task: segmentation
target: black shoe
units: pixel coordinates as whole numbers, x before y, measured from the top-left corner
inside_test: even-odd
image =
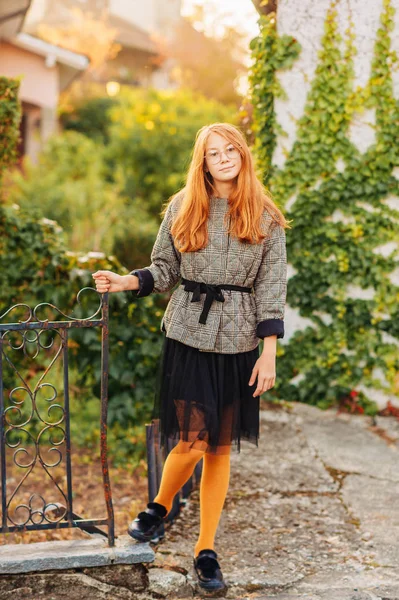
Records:
[[[146,542],[151,541],[157,543],[163,536],[162,527],[164,522],[164,518],[167,514],[167,510],[166,507],[156,502],[151,502],[147,504],[147,509],[144,511],[139,513],[136,519],[134,519],[128,527],[128,534],[138,541]]]
[[[224,582],[222,573],[217,559],[217,555],[215,551],[210,549],[205,549],[200,551],[196,558],[194,558],[194,569],[195,569],[200,587],[207,590],[219,590],[227,588],[226,583]]]

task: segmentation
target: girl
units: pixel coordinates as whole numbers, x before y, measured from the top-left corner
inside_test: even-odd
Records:
[[[286,257],[285,230],[289,225],[256,176],[252,157],[244,136],[236,127],[226,123],[216,123],[200,129],[197,135],[185,187],[168,202],[151,256],[151,265],[124,276],[108,271],[98,271],[92,275],[100,293],[134,290],[137,297],[169,291],[179,282],[171,297],[161,322],[161,329],[165,334],[158,372],[153,417],[160,420],[161,446],[170,438],[178,442],[166,458],[158,494],[128,527],[130,535],[140,541],[150,541],[171,509],[174,497],[191,476],[198,461],[204,459],[200,488],[200,530],[193,557],[194,567],[200,586],[209,590],[226,588],[213,545],[230,480],[230,456],[232,445],[239,451],[242,438],[258,446],[259,426],[259,395],[274,386],[276,375],[275,363],[277,339],[284,336],[284,312],[286,296]],[[263,352],[259,353],[259,340],[263,338]]]

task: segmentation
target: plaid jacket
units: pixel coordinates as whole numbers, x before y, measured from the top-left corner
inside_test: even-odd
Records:
[[[143,297],[153,293],[169,292],[183,278],[209,284],[233,284],[252,288],[251,293],[233,290],[222,290],[224,301],[213,300],[205,324],[198,322],[204,307],[205,293],[186,291],[182,283],[173,291],[161,322],[160,329],[169,337],[204,351],[223,353],[237,353],[255,349],[264,337],[276,334],[278,339],[284,337],[284,313],[286,297],[287,279],[285,229],[274,222],[268,212],[264,211],[262,226],[271,234],[258,244],[244,244],[228,233],[223,221],[229,205],[227,199],[210,198],[211,207],[208,222],[209,243],[207,247],[195,252],[181,253],[175,248],[170,231],[171,224],[179,208],[181,194],[175,197],[169,205],[162,222],[151,255],[151,266],[130,272],[139,277],[140,289],[132,292],[135,297]]]

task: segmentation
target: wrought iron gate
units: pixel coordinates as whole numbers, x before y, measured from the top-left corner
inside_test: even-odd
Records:
[[[16,304],[0,316],[0,460],[1,482],[1,509],[2,515],[0,533],[28,530],[60,529],[77,527],[89,533],[99,533],[107,537],[109,546],[114,546],[114,518],[107,455],[108,361],[109,357],[108,334],[108,293],[100,294],[93,288],[82,288],[77,295],[78,304],[83,291],[89,290],[97,294],[100,302],[96,311],[88,317],[79,319],[66,315],[53,304],[43,302],[32,309],[26,304]],[[107,513],[107,518],[82,518],[73,511],[73,496],[71,451],[68,356],[68,336],[71,329],[101,327],[101,384],[100,451],[104,493]],[[33,493],[27,503],[18,503],[18,492],[35,467],[42,468],[63,498],[62,502],[47,502],[41,494]],[[40,352],[52,349],[52,358],[37,382],[33,386],[28,383],[24,370],[27,366],[28,356],[34,360]],[[57,359],[63,363],[63,389],[60,395],[54,384],[46,380]],[[7,477],[7,457],[12,454],[13,466],[26,472],[9,493],[11,485]],[[27,319],[16,323],[1,323],[2,319],[20,307],[27,310]],[[51,470],[65,460],[66,484],[63,489],[52,475]],[[39,318],[37,313],[45,307],[50,307],[67,320],[53,321]],[[5,365],[12,373],[20,385],[8,388],[4,378]],[[49,405],[45,416],[38,406],[38,397],[42,396]],[[44,457],[44,441],[47,437],[50,447],[46,448],[47,455],[56,457],[52,460]],[[18,361],[21,351],[25,360],[20,367]],[[28,348],[36,347],[33,357],[29,355]],[[108,534],[96,526],[107,525]],[[52,341],[46,343],[45,331]],[[55,400],[63,395],[63,404]],[[18,520],[15,515],[23,517]]]

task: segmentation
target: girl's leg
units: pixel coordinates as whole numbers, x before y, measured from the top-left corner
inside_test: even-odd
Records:
[[[205,452],[200,485],[200,534],[194,549],[194,558],[196,558],[199,552],[204,549],[210,549],[214,550],[214,540],[228,489],[230,477],[230,467],[231,445],[234,413],[233,406],[226,406],[223,411],[221,422],[221,429],[219,439],[219,443],[215,454]]]
[[[203,467],[200,484],[200,534],[194,550],[194,559],[202,549],[214,549],[214,540],[228,489],[230,476],[230,452],[227,454],[213,454],[205,453]]]
[[[169,514],[172,507],[174,497],[177,493],[193,474],[195,466],[204,455],[204,451],[193,448],[189,448],[190,442],[185,442],[181,440],[169,453],[163,466],[162,477],[159,490],[157,496],[152,500],[166,507]]]

